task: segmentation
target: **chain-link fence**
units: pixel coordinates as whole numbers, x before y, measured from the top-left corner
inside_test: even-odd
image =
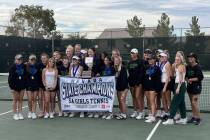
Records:
[[[21,36],[9,36],[5,34],[6,26],[0,26],[0,53],[1,57],[0,61],[2,68],[1,66],[0,72],[7,72],[9,67],[13,62],[14,55],[18,53],[22,53],[26,59],[28,55],[32,53],[39,55],[43,52],[50,54],[56,50],[60,51],[64,53],[66,46],[70,44],[73,45],[77,44],[81,44],[82,48],[88,48],[92,47],[97,46],[98,53],[105,51],[111,53],[112,48],[118,48],[123,56],[123,60],[126,61],[130,58],[128,54],[132,47],[138,48],[141,56],[143,52],[146,48],[155,49],[164,49],[169,50],[172,60],[176,51],[181,50],[186,54],[190,52],[196,52],[200,59],[200,63],[204,70],[210,70],[210,65],[208,64],[208,60],[210,57],[210,28],[201,28],[201,32],[205,32],[205,36],[199,36],[189,37],[185,36],[185,32],[190,29],[184,28],[175,28],[174,31],[175,36],[171,37],[162,36],[156,37],[153,33],[156,28],[150,27],[145,29],[144,34],[140,37],[133,37],[129,35],[127,29],[123,28],[118,28],[106,29],[103,31],[64,32],[60,32],[64,38],[60,39],[52,35],[41,39],[41,38],[26,37],[24,32],[24,37],[20,35]]]

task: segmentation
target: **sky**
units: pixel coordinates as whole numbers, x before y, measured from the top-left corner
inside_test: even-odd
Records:
[[[122,28],[126,27],[126,20],[131,18],[135,15],[142,18],[143,24],[147,27],[152,27],[157,26],[157,20],[160,19],[161,13],[165,12],[170,17],[171,23],[176,28],[184,27],[188,27],[192,16],[196,16],[199,17],[199,22],[200,26],[205,27],[210,26],[210,0],[5,0],[0,0],[0,25],[9,25],[9,20],[15,9],[21,5],[41,5],[45,8],[54,10],[55,15],[54,16],[57,25],[57,29],[63,32],[92,31],[101,31],[107,28],[116,28],[120,27]]]

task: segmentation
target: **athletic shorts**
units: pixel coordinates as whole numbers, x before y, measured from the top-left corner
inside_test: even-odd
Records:
[[[187,88],[187,92],[190,94],[195,95],[200,94],[202,90],[202,86],[198,85],[189,85],[188,83]]]
[[[173,89],[172,82],[170,81],[167,86],[166,89],[167,90],[168,90],[172,91]],[[163,90],[165,83],[161,83],[162,89]]]
[[[29,91],[33,91],[31,92],[35,91],[39,91],[39,87],[27,87],[26,90]]]

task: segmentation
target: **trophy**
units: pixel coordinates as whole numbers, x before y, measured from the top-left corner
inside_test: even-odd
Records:
[[[93,63],[93,57],[86,57],[85,59],[85,63],[88,67],[89,69],[87,71],[83,71],[82,76],[82,78],[91,78],[92,71]]]

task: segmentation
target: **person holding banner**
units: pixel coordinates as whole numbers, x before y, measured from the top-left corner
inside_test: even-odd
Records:
[[[36,63],[36,56],[33,54],[29,56],[29,60],[27,64],[26,65],[26,77],[27,81],[26,85],[28,86],[26,86],[28,101],[28,108],[29,106],[28,118],[31,119],[29,118],[35,119],[37,118],[36,111],[36,105],[37,97],[39,89],[39,69],[37,64]]]
[[[75,55],[75,56],[72,57],[72,64],[71,64],[69,73],[71,77],[74,77],[78,78],[82,77],[83,68],[84,67],[80,66],[80,58],[79,57]],[[75,116],[77,114],[75,112],[71,112],[69,116],[71,118]],[[84,118],[84,112],[81,112],[80,115],[81,118]]]
[[[104,63],[102,67],[101,68],[100,72],[100,76],[114,76],[115,72],[114,68],[111,66],[111,57],[110,59],[107,55],[104,59]],[[105,119],[109,120],[113,118],[113,113],[108,113],[110,114],[104,113],[102,117],[104,119]]]
[[[122,120],[127,118],[126,111],[126,99],[128,91],[128,77],[126,68],[122,65],[122,58],[118,56],[115,56],[114,59],[114,66],[116,74],[115,73],[116,79],[116,86],[117,94],[119,105],[120,113],[116,115],[116,119],[121,120]]]
[[[95,48],[89,48],[88,51],[88,57],[91,58],[92,56],[92,64],[89,64],[92,66],[87,66],[90,68],[87,70],[91,71],[91,77],[96,77],[99,72],[99,69],[100,65],[98,64],[100,64],[99,60],[96,56],[96,52]],[[90,118],[94,117],[95,118],[99,118],[100,114],[99,116],[99,113],[95,112],[97,113],[92,113],[90,112],[88,116]]]
[[[120,57],[121,56],[120,53],[119,49],[116,48],[112,50],[111,61],[112,59],[111,65],[114,66],[114,58],[116,57]]]
[[[46,67],[43,71],[42,74],[42,79],[45,89],[44,93],[45,95],[45,114],[44,118],[46,119],[50,117],[50,118],[54,118],[54,114],[55,100],[55,95],[57,83],[58,75],[58,71],[56,67],[55,60],[52,58],[50,58]]]
[[[58,66],[58,75],[61,76],[65,76],[69,75],[69,69],[70,65],[69,64],[69,60],[67,56],[63,56],[62,60],[62,64],[59,68]],[[60,91],[58,90],[57,92],[58,102],[59,112],[58,116],[60,117],[64,114],[64,117],[66,117],[69,115],[67,113],[62,113],[61,108],[60,100],[61,102],[60,97]],[[58,80],[58,87],[59,89],[59,78]]]
[[[140,60],[138,54],[138,50],[135,48],[134,47],[131,51],[131,59],[128,64],[128,69],[129,75],[128,79],[132,96],[133,104],[134,108],[134,112],[130,115],[131,118],[135,118],[139,120],[139,119],[143,119],[145,115],[144,112],[144,95],[142,91],[142,82],[144,74],[144,67],[143,60]]]
[[[17,54],[15,57],[15,61],[14,63],[9,70],[9,74],[8,81],[9,87],[10,87],[13,99],[12,105],[14,116],[13,114],[13,119],[16,120],[23,120],[24,118],[22,114],[22,103],[24,95],[26,80],[26,69],[24,64],[23,63],[23,56],[21,54]]]

